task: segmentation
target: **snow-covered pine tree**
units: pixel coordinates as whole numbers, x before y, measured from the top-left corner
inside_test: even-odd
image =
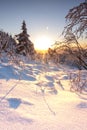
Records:
[[[12,36],[7,33],[3,31],[0,31],[0,53],[5,52],[11,52],[15,51],[16,42],[12,37]]]
[[[27,34],[27,30],[25,21],[23,21],[22,26],[22,32],[20,34],[16,35],[15,35],[18,42],[17,46],[16,47],[16,52],[23,55],[28,56],[32,59],[34,57],[35,51],[33,43],[32,43],[30,39],[29,41],[29,37],[31,37]]]

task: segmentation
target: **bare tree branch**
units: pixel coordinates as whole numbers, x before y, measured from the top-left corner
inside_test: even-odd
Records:
[[[85,3],[82,3],[78,6],[74,7],[71,9],[69,11],[65,18],[66,18],[66,21],[68,22],[68,26],[67,24],[64,30],[64,33],[67,33],[68,30],[72,30],[73,34],[74,33],[79,37],[84,33],[85,33],[87,38],[87,2],[83,2]]]

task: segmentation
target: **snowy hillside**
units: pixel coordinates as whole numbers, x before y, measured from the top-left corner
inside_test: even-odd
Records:
[[[32,62],[26,64],[22,66],[23,67],[19,66],[12,65],[8,63],[1,63],[0,66],[0,130],[86,130],[87,128],[87,91],[83,94],[70,92],[70,74],[74,72],[73,77],[77,73],[77,69],[71,69],[65,66],[66,67],[64,67],[60,65],[56,67],[56,66],[51,64],[47,65],[39,63]],[[85,70],[81,72],[84,74],[82,75],[85,79],[87,74],[87,73]]]

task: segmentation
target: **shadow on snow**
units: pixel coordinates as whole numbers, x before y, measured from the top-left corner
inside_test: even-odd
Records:
[[[33,105],[34,105],[34,104],[27,101],[23,101],[19,98],[8,98],[7,100],[9,104],[9,107],[15,109],[16,109],[22,104],[27,105],[31,105],[29,106]]]
[[[32,81],[36,81],[36,79],[31,72],[33,71],[28,70],[30,69],[24,70],[23,71],[21,67],[13,67],[10,65],[0,65],[0,79],[6,79],[7,80],[14,79],[18,80],[18,79]]]

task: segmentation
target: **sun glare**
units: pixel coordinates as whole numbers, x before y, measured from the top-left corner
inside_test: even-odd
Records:
[[[51,38],[50,38],[47,36],[40,36],[36,38],[35,43],[35,48],[38,50],[46,50],[52,45],[52,41]]]

